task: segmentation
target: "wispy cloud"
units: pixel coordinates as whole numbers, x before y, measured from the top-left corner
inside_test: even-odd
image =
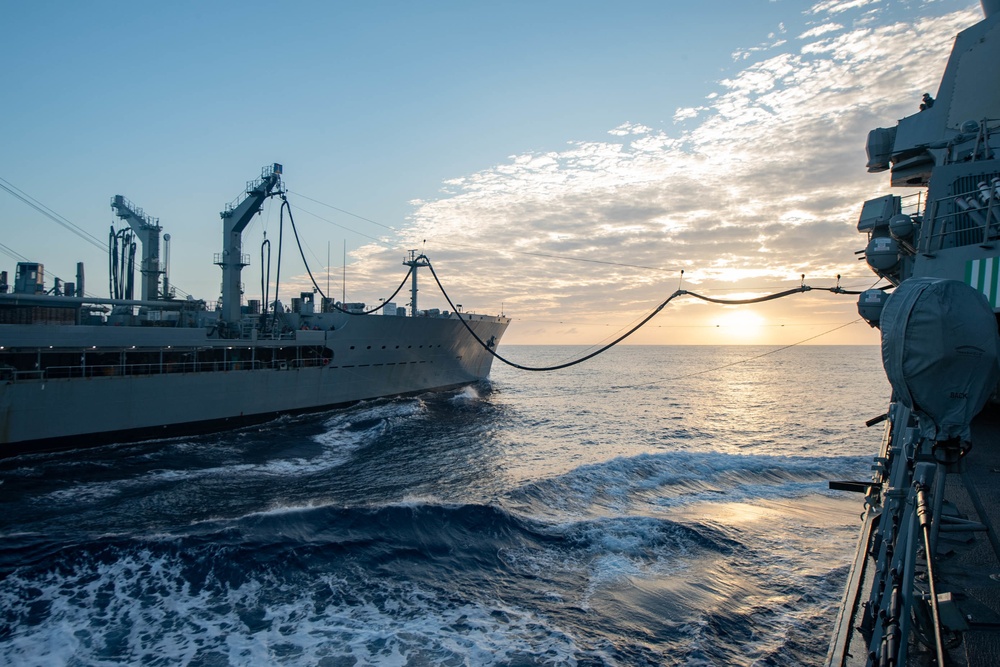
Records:
[[[612,310],[624,311],[615,321],[642,311],[676,288],[682,268],[687,282],[706,289],[766,287],[799,280],[801,273],[829,285],[837,274],[859,283],[873,278],[852,252],[863,244],[854,228],[861,203],[888,185],[865,173],[864,139],[868,130],[916,111],[922,91],[935,92],[954,33],[979,19],[969,11],[909,22],[846,28],[842,23],[824,23],[802,33],[796,43],[755,62],[719,84],[719,90],[700,106],[678,109],[674,121],[698,121],[674,135],[636,120],[612,128],[606,141],[574,141],[561,151],[515,155],[505,163],[447,182],[441,199],[417,202],[405,233],[413,248],[425,245],[457,295],[485,310],[499,310],[500,302],[523,318],[545,318],[556,312],[586,321]],[[808,13],[841,15],[876,3],[871,0],[817,2]],[[372,275],[398,266],[374,245],[359,252]],[[560,262],[553,255],[610,263],[602,266]],[[657,267],[659,271],[630,268],[626,265]],[[853,301],[839,312],[853,311]]]
[[[825,0],[816,4],[807,12],[811,14],[839,14],[851,10],[875,4],[881,0]]]
[[[828,33],[843,30],[845,27],[837,23],[824,23],[824,24],[816,26],[799,35],[799,39],[810,39],[821,36]]]

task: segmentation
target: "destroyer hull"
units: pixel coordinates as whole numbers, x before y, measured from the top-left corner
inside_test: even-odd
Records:
[[[483,379],[490,371],[493,356],[455,319],[369,317],[350,318],[345,326],[332,331],[297,331],[288,340],[218,341],[190,331],[169,346],[162,344],[173,337],[166,331],[145,331],[145,341],[133,331],[128,339],[138,344],[117,346],[107,344],[119,331],[98,326],[89,340],[78,327],[0,327],[0,338],[8,349],[30,350],[19,336],[30,335],[38,355],[78,353],[86,364],[86,355],[120,355],[123,365],[73,369],[78,377],[53,377],[54,373],[24,374],[0,383],[0,455],[216,430],[266,420],[280,414],[313,411],[368,399],[456,387]],[[175,356],[187,348],[215,361],[196,365],[148,364],[138,373],[128,359],[144,354],[146,361],[159,350]],[[506,318],[472,315],[468,324],[483,341],[499,341],[509,322]],[[73,342],[62,338],[71,333]]]

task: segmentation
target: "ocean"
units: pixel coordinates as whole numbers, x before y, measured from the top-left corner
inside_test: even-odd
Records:
[[[0,665],[317,665],[322,667],[468,665],[811,665],[823,662],[860,527],[861,495],[828,490],[827,480],[866,480],[883,431],[863,423],[886,410],[889,391],[876,346],[721,347],[620,346],[582,365],[552,373],[523,372],[495,362],[490,380],[460,390],[376,401],[223,433],[0,459]],[[559,363],[582,352],[576,347],[503,346],[500,353],[524,365]]]

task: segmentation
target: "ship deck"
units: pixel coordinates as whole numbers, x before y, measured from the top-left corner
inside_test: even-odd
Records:
[[[940,533],[937,549],[936,577],[938,597],[951,593],[955,601],[953,605],[942,605],[942,623],[949,626],[966,626],[960,638],[945,636],[951,665],[992,666],[1000,664],[1000,409],[995,407],[973,421],[973,448],[965,458],[959,472],[948,475],[945,498],[959,516],[986,524],[988,532]]]

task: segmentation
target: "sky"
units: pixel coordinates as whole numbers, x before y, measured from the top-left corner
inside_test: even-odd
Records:
[[[287,194],[310,268],[325,292],[372,304],[391,294],[406,273],[401,261],[411,248],[426,253],[453,300],[469,310],[512,317],[504,344],[598,344],[618,335],[680,287],[716,298],[748,298],[805,284],[868,289],[877,279],[855,253],[867,240],[855,230],[863,201],[889,192],[887,174],[865,173],[867,131],[916,112],[924,91],[935,95],[956,33],[981,19],[980,3],[963,0],[700,0],[426,2],[73,2],[0,0],[3,13],[0,182],[62,218],[63,225],[0,189],[0,270],[26,258],[45,264],[47,276],[73,280],[77,260],[86,263],[88,295],[108,296],[106,241],[115,218],[109,200],[119,193],[144,209],[171,235],[170,278],[180,291],[214,303],[222,280],[212,256],[222,250],[220,211],[272,162],[282,163]],[[878,344],[878,333],[858,319],[855,297],[816,291],[756,306],[726,307],[684,298],[674,301],[628,342],[642,344]],[[271,199],[244,234],[245,299],[259,298],[264,235],[277,255],[281,202]],[[283,298],[312,288],[285,221],[280,290]],[[426,270],[421,273],[420,308],[448,308]]]

